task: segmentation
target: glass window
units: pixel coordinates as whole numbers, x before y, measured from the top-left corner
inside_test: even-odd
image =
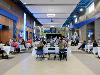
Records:
[[[75,23],[79,22],[78,21],[77,17],[76,19],[75,17]]]
[[[95,10],[95,6],[94,1],[87,9],[87,13],[90,13],[94,11]]]

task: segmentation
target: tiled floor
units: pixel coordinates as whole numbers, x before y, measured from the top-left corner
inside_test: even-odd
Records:
[[[93,66],[95,67],[99,65],[100,64],[99,59],[98,59],[94,56],[90,54],[90,55],[80,51],[74,51],[76,52],[72,52],[72,56],[70,57],[69,57],[68,61],[64,61],[63,59],[63,61],[55,60],[56,61],[52,60],[47,60],[39,61],[35,59],[36,58],[32,56],[31,53],[25,53],[19,54],[15,56],[14,57],[14,58],[7,60],[0,60],[0,75],[99,75],[100,73],[98,70],[96,74],[96,72],[93,68]],[[89,59],[93,60],[91,61],[87,60]],[[96,68],[100,70],[100,67]],[[90,65],[93,65],[91,68]]]

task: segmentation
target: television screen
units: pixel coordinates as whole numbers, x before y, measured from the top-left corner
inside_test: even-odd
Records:
[[[4,25],[0,24],[0,30],[9,30],[9,26]]]
[[[3,25],[2,30],[9,30],[9,26]]]
[[[50,28],[50,32],[52,33],[56,33],[56,28]]]
[[[44,28],[44,33],[50,33],[50,28]]]

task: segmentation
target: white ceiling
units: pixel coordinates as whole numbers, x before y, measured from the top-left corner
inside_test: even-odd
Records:
[[[57,27],[55,26],[59,26],[63,25],[63,24],[65,21],[69,16],[72,11],[73,11],[80,0],[21,0],[31,12],[31,14],[32,12],[34,16],[42,23],[44,27],[51,26],[51,25]],[[51,18],[48,18],[47,16],[48,12],[50,14],[56,14],[54,18],[52,18],[52,22],[51,23]]]

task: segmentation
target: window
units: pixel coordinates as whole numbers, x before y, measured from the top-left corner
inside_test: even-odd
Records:
[[[78,21],[77,17],[76,19],[75,17],[75,23],[79,22]]]
[[[90,13],[94,11],[95,10],[95,6],[94,1],[87,9],[87,13]]]
[[[9,9],[11,9],[11,6],[4,1],[2,0],[0,0],[0,4],[1,4],[8,8]]]

